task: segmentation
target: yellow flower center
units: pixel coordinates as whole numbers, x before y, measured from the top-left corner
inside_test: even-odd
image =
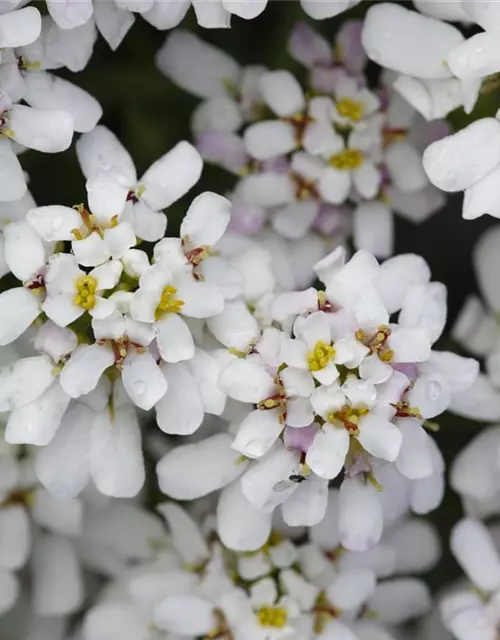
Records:
[[[180,313],[181,309],[185,302],[174,297],[178,290],[169,284],[164,289],[161,296],[160,301],[156,309],[155,315],[157,320],[167,313]]]
[[[343,98],[336,103],[336,107],[339,114],[344,117],[348,118],[354,121],[359,121],[363,118],[364,110],[364,106],[362,102],[354,100],[350,98]]]
[[[318,341],[315,345],[313,350],[309,352],[307,357],[309,369],[312,371],[317,371],[326,367],[329,362],[335,355],[335,350],[332,345],[328,345],[322,341]]]
[[[329,160],[329,164],[338,170],[347,171],[354,170],[362,166],[364,159],[363,153],[357,149],[346,149],[341,152],[333,156]]]
[[[95,303],[95,296],[97,285],[97,280],[88,274],[77,279],[76,286],[77,293],[74,299],[74,303],[78,306],[86,310],[94,309]]]
[[[257,616],[260,625],[264,627],[273,627],[283,629],[286,625],[288,616],[287,612],[284,608],[263,606],[259,610]]]

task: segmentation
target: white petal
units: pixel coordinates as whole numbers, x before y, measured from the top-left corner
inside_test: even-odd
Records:
[[[469,519],[463,519],[455,526],[452,533],[450,544],[453,553],[467,575],[476,587],[488,593],[497,590],[500,585],[500,559],[490,534],[483,523]]]
[[[31,44],[39,37],[42,25],[40,12],[34,7],[27,7],[6,13],[0,17],[0,48],[13,48]]]
[[[349,435],[343,427],[338,427],[327,424],[323,428],[319,430],[314,439],[312,444],[309,448],[306,457],[306,463],[319,477],[327,479],[332,479],[337,477],[343,468],[349,447],[350,441]]]
[[[204,496],[225,486],[240,475],[245,469],[247,465],[238,462],[240,455],[231,449],[232,437],[227,434],[219,434],[197,443],[177,446],[158,463],[157,470],[159,485],[162,492],[178,500],[188,500]]]
[[[488,214],[496,218],[500,218],[500,208],[498,195],[500,175],[500,165],[488,174],[478,182],[465,191],[463,207],[463,218],[469,220],[474,219],[486,214]]]
[[[500,122],[494,118],[483,118],[471,124],[459,132],[431,144],[425,151],[423,157],[424,168],[431,182],[442,190],[451,192],[466,189],[477,183],[500,164]],[[482,149],[479,154],[476,149]]]
[[[158,348],[163,359],[169,362],[178,362],[191,359],[194,354],[194,343],[192,335],[184,320],[174,313],[167,313],[157,324],[157,336]]]
[[[136,496],[144,484],[145,474],[141,442],[141,433],[138,421],[133,408],[126,407],[116,411],[115,422],[111,421],[109,411],[106,409],[95,418],[91,434],[90,467],[92,477],[97,487],[103,494],[123,498]]]
[[[108,260],[111,256],[109,248],[105,240],[96,232],[94,232],[82,240],[73,240],[72,245],[72,249],[77,259],[78,263],[84,266],[90,266],[94,267],[102,264]]]
[[[135,187],[137,179],[134,165],[130,155],[111,131],[102,125],[98,125],[92,131],[81,136],[76,144],[77,157],[85,177],[89,179],[102,172],[113,172],[123,177],[123,183],[131,188]]]
[[[20,221],[16,222],[12,222],[4,228],[5,259],[10,270],[20,281],[27,281],[34,278],[37,274],[41,273],[46,261],[46,253],[42,241],[36,231],[25,221]]]
[[[326,511],[328,496],[328,481],[323,479],[313,476],[301,483],[291,496],[286,500],[282,506],[282,512],[285,523],[292,527],[299,526],[314,526],[323,519]]]
[[[187,364],[181,362],[175,365],[162,365],[162,371],[168,385],[167,391],[156,405],[156,413],[158,426],[164,433],[184,435],[189,435],[195,432],[200,426],[204,417],[204,409],[203,402],[198,385]]]
[[[134,23],[135,19],[134,14],[120,9],[115,3],[101,2],[93,3],[94,11],[94,20],[97,28],[112,50],[116,50],[131,27]]]
[[[2,615],[8,611],[13,607],[17,600],[21,589],[18,579],[15,575],[0,569],[0,612]]]
[[[496,227],[492,227],[482,235],[474,250],[473,254],[477,277],[480,288],[486,301],[495,312],[500,310],[500,298],[496,284],[496,280],[495,276],[498,266],[498,244],[500,237],[500,231]]]
[[[404,298],[408,289],[413,285],[427,283],[430,279],[430,270],[428,265],[423,258],[414,254],[404,254],[386,260],[381,266],[380,273],[380,278],[377,284],[378,289],[384,303],[389,313],[393,313],[402,307]]]
[[[231,14],[227,11],[219,0],[201,0],[192,0],[192,2],[196,17],[199,25],[208,29],[227,28],[230,26],[230,22]]]
[[[385,203],[375,201],[360,204],[354,211],[354,231],[355,245],[357,249],[364,249],[378,257],[383,258],[391,255],[394,241],[394,220],[392,212]]]
[[[402,436],[402,444],[397,458],[395,462],[396,466],[401,474],[412,480],[422,479],[431,476],[434,470],[432,455],[430,446],[428,442],[429,437],[424,429],[420,426],[419,421],[411,418],[406,418],[398,421],[398,426]]]
[[[351,190],[351,177],[349,172],[345,171],[340,171],[332,167],[329,167],[324,170],[318,183],[318,190],[323,199],[330,204],[342,204],[347,198]]]
[[[41,312],[38,298],[28,290],[21,287],[17,287],[6,291],[0,294],[0,345],[6,345],[17,339],[28,328]]]
[[[232,446],[233,449],[250,458],[259,458],[267,453],[278,438],[284,427],[279,420],[280,411],[279,408],[268,410],[254,410],[244,419],[239,428]]]
[[[40,71],[35,74],[26,74],[24,80],[27,91],[24,98],[30,106],[45,109],[60,109],[70,114],[73,119],[75,131],[82,132],[91,131],[96,125],[102,115],[102,108],[94,97],[79,87],[61,78]],[[93,7],[91,3],[75,3],[69,2],[70,5],[76,4]]]
[[[195,595],[185,594],[187,595],[173,595],[169,596],[156,606],[154,612],[154,621],[156,626],[160,629],[170,633],[194,636],[204,635],[217,626],[213,605],[207,600],[201,598]]]
[[[113,170],[97,173],[87,180],[86,184],[88,204],[89,208],[99,221],[108,223],[112,222],[114,217],[120,215],[124,209],[126,204],[126,199],[129,192],[129,185],[126,184],[122,176]],[[105,237],[110,231],[114,231],[114,227],[105,231]],[[123,229],[123,223],[117,227]]]
[[[375,414],[371,413],[362,417],[359,422],[359,434],[358,439],[362,446],[373,456],[389,461],[393,461],[398,457],[402,442],[402,436],[400,431],[394,424]]]
[[[448,53],[447,62],[453,74],[459,78],[464,79],[481,79],[500,70],[500,47],[498,43],[497,33],[491,33],[485,32],[474,35]]]
[[[126,391],[135,405],[147,411],[153,407],[165,394],[167,390],[167,383],[164,376],[153,357],[149,351],[145,351],[142,353],[137,352],[127,355],[124,362],[122,374],[122,380]]]
[[[65,327],[84,314],[84,309],[74,304],[74,300],[75,294],[69,293],[63,293],[55,295],[48,295],[42,305],[43,312],[59,327]]]
[[[276,120],[267,120],[249,126],[244,133],[244,139],[247,152],[254,158],[258,160],[267,160],[290,152],[297,147],[297,143],[293,126],[289,123]]]
[[[60,384],[56,381],[35,401],[21,407],[10,414],[6,429],[5,436],[6,441],[12,444],[19,444],[23,443],[41,446],[48,444],[53,437],[59,426],[70,401],[69,396],[63,392]]]
[[[0,512],[0,568],[7,570],[17,570],[23,567],[29,557],[31,549],[31,527],[27,512],[23,507],[14,505],[15,506],[5,506]]]
[[[123,602],[112,602],[100,603],[90,609],[85,618],[83,625],[83,633],[85,638],[96,640],[110,640],[118,636],[124,640],[134,640],[144,634],[148,624],[148,619],[145,613],[139,609],[130,605],[129,601]]]
[[[101,376],[107,368],[114,364],[115,358],[112,349],[105,346],[96,344],[82,346],[73,353],[70,359],[63,369],[60,376],[60,382],[63,389],[70,397],[77,398],[88,393],[94,389],[97,385]]]
[[[14,105],[9,113],[9,126],[13,130],[15,141],[26,147],[47,153],[54,153],[64,151],[70,146],[74,132],[73,118],[69,113],[59,110],[53,110],[37,109],[22,105]]]
[[[91,19],[93,11],[92,2],[89,0],[75,3],[70,0],[48,0],[47,5],[49,13],[58,26],[63,29],[72,29],[87,22]]]
[[[11,142],[6,139],[0,139],[0,161],[2,169],[0,173],[1,201],[16,201],[22,198],[26,194],[27,188],[25,177],[19,161],[12,148]]]
[[[181,224],[180,236],[189,238],[189,244],[194,247],[200,247],[206,245],[210,246],[216,243],[222,236],[230,220],[231,204],[228,199],[211,192],[204,192],[195,198],[191,204]]]
[[[220,94],[224,91],[225,83],[238,84],[240,71],[238,64],[225,52],[205,42],[188,31],[178,30],[170,35],[156,57],[156,62],[161,71],[166,75],[176,84],[200,98],[206,98]]]
[[[262,13],[266,7],[268,0],[222,0],[223,6],[231,13],[245,19],[253,19]]]
[[[48,356],[41,355],[21,359],[0,369],[0,411],[5,412],[10,411],[36,400],[54,382],[53,364]]]
[[[329,601],[336,607],[343,611],[351,611],[356,612],[360,606],[362,606],[375,591],[376,581],[375,575],[371,571],[365,570],[351,570],[340,573],[331,586],[328,587],[327,594]]]
[[[425,188],[428,184],[428,180],[422,166],[422,160],[421,155],[414,146],[408,142],[402,141],[391,143],[385,153],[385,162],[394,186],[402,192],[413,192]]]
[[[397,5],[386,3],[380,3],[370,9],[366,16],[362,37],[362,42],[368,56],[379,65],[411,76],[429,78],[446,78],[451,76],[451,72],[444,62],[449,51],[463,42],[463,36],[455,27]],[[426,33],[425,43],[421,40],[420,33]]]
[[[26,215],[27,220],[40,236],[44,240],[48,242],[56,242],[62,240],[68,241],[74,239],[73,230],[79,228],[82,223],[81,217],[76,208],[57,205],[46,206],[33,208]]]
[[[84,597],[83,578],[76,553],[71,543],[65,538],[52,535],[43,535],[36,541],[33,557],[33,606],[36,613],[43,616],[59,616],[75,612],[81,605]]]
[[[374,547],[380,538],[383,526],[383,517],[382,506],[376,490],[371,484],[367,484],[359,477],[346,478],[341,485],[339,496],[339,529],[343,546],[352,551],[366,551]]]
[[[83,488],[87,485],[89,477],[89,449],[90,443],[89,436],[90,432],[89,427],[94,416],[92,410],[80,403],[72,405],[66,413],[62,421],[61,426],[50,443],[40,451],[36,459],[36,473],[41,483],[58,499],[68,499],[77,496]]]
[[[271,109],[275,114],[281,117],[288,116],[292,116],[304,109],[305,105],[305,98],[301,86],[293,75],[287,71],[275,71],[265,73],[260,77],[259,84],[261,94],[264,101]]]
[[[189,191],[198,180],[200,176],[203,164],[201,157],[196,149],[186,141],[181,141],[166,154],[152,164],[142,177],[140,181],[145,187],[143,198],[153,210],[160,210],[168,207]]]
[[[182,558],[184,562],[190,565],[195,566],[208,559],[210,555],[209,549],[196,523],[186,511],[176,504],[172,502],[166,502],[158,505],[157,509],[161,515],[165,518],[171,534],[175,548]]]
[[[244,358],[235,358],[221,373],[219,377],[219,384],[224,392],[233,398],[241,402],[251,402],[256,403],[269,397],[275,393],[275,383],[273,377],[269,374],[260,358],[250,357]]]
[[[186,317],[199,318],[209,318],[221,313],[224,308],[224,298],[221,289],[216,285],[205,282],[199,282],[194,280],[177,285],[177,294],[178,298],[184,301],[181,311]]]
[[[256,319],[250,312],[246,304],[242,300],[226,303],[223,312],[207,319],[207,326],[219,342],[228,347],[244,351],[254,342],[260,337],[260,330]]]
[[[32,508],[33,519],[37,524],[54,533],[66,536],[76,536],[81,535],[82,531],[83,513],[84,507],[81,501],[77,499],[70,499],[62,500],[55,497],[44,488],[38,487],[34,497],[34,504]]]
[[[221,540],[225,546],[236,551],[251,551],[259,549],[267,540],[271,532],[271,514],[263,513],[253,507],[243,494],[239,482],[232,482],[221,494],[217,508],[217,530]]]
[[[432,343],[434,343],[441,335],[446,322],[447,310],[447,292],[446,288],[442,283],[432,283],[412,286],[408,291],[404,299],[402,309],[399,318],[399,325],[403,327],[417,327],[426,330]]]
[[[185,16],[191,5],[190,0],[180,0],[176,2],[163,2],[161,3],[155,2],[151,10],[146,13],[142,14],[147,21],[158,29],[162,30],[169,29],[178,26]]]
[[[276,206],[280,206],[294,201],[295,197],[295,187],[293,182],[289,175],[269,172],[248,175],[240,181],[238,185],[238,194],[241,199],[248,203],[267,207]]]
[[[412,618],[418,618],[430,610],[432,602],[428,588],[423,581],[413,578],[401,578],[386,581],[378,584],[374,594],[368,603],[370,609],[378,612],[380,621],[389,625],[398,625]]]

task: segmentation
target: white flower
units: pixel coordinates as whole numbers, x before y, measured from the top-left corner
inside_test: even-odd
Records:
[[[57,324],[63,327],[68,325],[87,312],[94,318],[103,319],[112,314],[116,305],[109,299],[103,297],[102,293],[115,287],[119,280],[122,270],[121,262],[111,260],[92,270],[88,274],[79,268],[77,258],[70,255],[56,254],[49,263],[45,277],[45,285],[47,294],[42,306],[47,316]]]
[[[102,126],[96,126],[92,132],[82,135],[77,144],[77,153],[81,168],[86,178],[90,209],[98,218],[110,220],[114,216],[121,216],[131,223],[136,236],[147,241],[156,241],[164,236],[167,221],[161,210],[168,207],[186,193],[198,181],[202,167],[202,161],[197,151],[188,142],[180,142],[173,149],[151,165],[139,181],[131,157],[111,131]]]

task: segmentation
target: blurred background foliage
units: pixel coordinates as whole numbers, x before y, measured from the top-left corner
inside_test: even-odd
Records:
[[[134,159],[139,176],[155,160],[182,139],[190,139],[190,115],[199,101],[166,79],[155,66],[155,56],[169,32],[159,32],[139,17],[118,50],[113,53],[101,38],[97,42],[90,62],[83,72],[75,75],[65,70],[56,72],[85,89],[98,99],[104,110],[103,123],[116,133]],[[450,197],[447,206],[425,223],[417,226],[396,217],[396,253],[412,252],[423,255],[431,266],[434,279],[446,283],[449,293],[449,326],[453,323],[466,295],[477,289],[472,262],[472,250],[477,239],[485,229],[496,221],[487,216],[471,222],[461,219],[461,195]],[[273,1],[259,18],[248,22],[233,17],[232,29],[211,31],[199,28],[191,11],[181,26],[229,53],[242,64],[262,63],[272,69],[287,68],[304,78],[304,70],[287,55],[287,42],[290,31],[297,21],[307,21],[331,40],[343,20],[362,16],[370,4],[366,2],[335,19],[318,22],[309,19],[296,1]],[[71,205],[85,201],[85,183],[72,149],[65,153],[49,156],[29,151],[23,154],[22,162],[30,177],[30,187],[38,205],[59,204]],[[439,420],[441,428],[436,438],[449,463],[481,426],[448,414]],[[169,233],[175,234],[190,199],[198,193],[207,189],[222,193],[230,189],[234,179],[222,170],[206,166],[200,182],[189,195],[169,210]],[[461,515],[459,499],[448,489],[444,504],[432,517],[445,541],[448,537],[451,527]],[[450,121],[455,128],[460,128],[469,122],[485,115],[494,115],[500,105],[499,93],[491,93],[482,97],[473,114],[468,116],[462,112],[451,113]],[[438,567],[429,576],[430,584],[436,588],[459,574],[448,551]],[[448,341],[443,340],[440,347],[455,349]]]

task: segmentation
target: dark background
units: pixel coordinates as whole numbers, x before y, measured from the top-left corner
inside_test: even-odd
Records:
[[[139,176],[155,160],[182,139],[190,139],[190,115],[199,101],[170,82],[155,67],[154,56],[169,33],[157,31],[139,17],[117,52],[112,52],[101,37],[97,42],[90,62],[83,72],[75,75],[65,70],[56,72],[81,86],[98,99],[105,111],[101,122],[117,134],[134,159]],[[450,197],[446,207],[425,223],[417,226],[396,218],[396,253],[414,252],[423,255],[431,266],[434,279],[446,283],[449,293],[449,324],[453,322],[467,294],[477,289],[471,262],[471,253],[477,239],[485,229],[497,221],[486,216],[474,221],[464,221],[461,217],[462,194]],[[369,3],[363,3],[358,7],[334,19],[318,22],[310,20],[297,2],[272,2],[260,17],[248,22],[233,17],[231,30],[201,30],[191,11],[181,26],[230,53],[242,64],[259,63],[275,69],[288,68],[301,75],[305,72],[287,55],[286,46],[288,35],[295,22],[300,20],[312,22],[316,29],[331,39],[340,23],[347,18],[363,15]],[[30,188],[38,204],[75,204],[85,201],[84,180],[79,169],[74,150],[50,157],[30,151],[23,155],[22,162],[30,177]],[[441,430],[436,436],[448,463],[481,426],[447,414],[440,420]],[[207,189],[222,193],[232,185],[233,177],[213,167],[206,167],[200,182],[188,196],[169,210],[169,232],[175,234],[188,202],[195,194]],[[445,540],[451,528],[461,514],[459,500],[448,490],[444,505],[432,516]],[[483,98],[471,117],[461,113],[451,114],[450,121],[457,128],[482,115],[494,115],[500,104],[500,94],[491,94]],[[438,568],[428,577],[435,588],[459,573],[448,552]],[[450,343],[443,341],[441,347],[450,348]]]

